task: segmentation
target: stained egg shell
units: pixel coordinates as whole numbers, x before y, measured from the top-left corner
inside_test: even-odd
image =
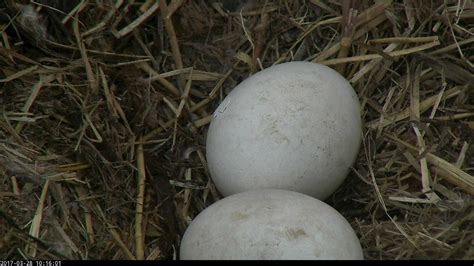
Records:
[[[306,62],[291,62],[273,66],[257,73],[244,81],[232,90],[215,111],[208,131],[206,147],[206,155],[211,176],[218,190],[225,196],[252,189],[267,188],[277,188],[296,191],[324,200],[341,185],[355,161],[361,142],[361,129],[360,106],[356,93],[347,80],[334,70],[324,65]]]
[[[182,239],[180,249],[180,260],[286,260],[290,259],[299,260],[321,260],[326,259],[343,260],[347,259],[356,260],[363,259],[363,253],[358,238],[350,225],[340,213],[322,201],[300,193],[276,189],[265,189],[242,192],[225,198],[208,207],[197,216],[188,227]]]

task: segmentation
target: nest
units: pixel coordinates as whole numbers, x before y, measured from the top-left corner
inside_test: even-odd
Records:
[[[342,1],[338,0],[194,1],[125,1],[121,0],[85,1],[9,1],[0,3],[0,104],[0,254],[7,259],[173,259],[178,258],[180,239],[192,219],[209,205],[220,199],[207,170],[205,154],[206,131],[213,111],[230,90],[257,71],[275,64],[291,61],[312,61],[333,67],[351,82],[361,102],[364,134],[359,157],[345,182],[326,202],[337,209],[352,225],[360,239],[366,259],[474,259],[474,94],[473,37],[474,5],[468,0]]]

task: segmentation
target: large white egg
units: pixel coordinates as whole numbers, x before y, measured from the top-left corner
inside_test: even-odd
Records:
[[[306,62],[291,62],[276,65],[259,72],[242,82],[229,93],[214,113],[207,136],[206,153],[210,174],[218,190],[225,196],[252,189],[267,188],[277,188],[296,191],[324,200],[339,187],[349,173],[358,153],[361,140],[361,129],[360,106],[357,96],[348,81],[334,70],[324,65]]]
[[[358,238],[350,225],[341,214],[324,202],[300,193],[276,189],[264,189],[243,192],[225,198],[208,207],[195,218],[187,229],[182,239],[180,249],[180,260],[242,260],[246,259],[257,260],[324,260],[363,259],[363,253]]]

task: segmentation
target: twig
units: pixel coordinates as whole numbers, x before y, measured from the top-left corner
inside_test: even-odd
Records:
[[[342,33],[342,37],[340,41],[340,47],[339,52],[337,58],[344,58],[348,56],[354,33],[356,27],[357,19],[358,8],[359,4],[358,0],[351,0],[342,2],[342,19],[341,23]],[[342,75],[344,75],[345,67],[345,63],[337,65],[336,70]]]
[[[168,11],[166,17],[167,19],[171,18],[171,17],[176,11],[178,9],[188,0],[173,0],[175,1],[171,1],[170,5],[168,7]]]
[[[38,204],[34,217],[31,224],[30,231],[29,230],[30,235],[36,238],[38,238],[42,219],[43,217],[43,211],[49,186],[49,180],[46,180],[45,184],[44,184],[40,198]],[[34,258],[36,256],[37,248],[37,244],[35,241],[34,243],[28,242],[27,246],[25,248],[26,253],[30,256]]]
[[[138,260],[144,260],[144,242],[143,227],[142,229],[143,223],[143,210],[145,187],[145,183],[146,175],[143,145],[139,144],[137,148],[137,152],[136,159],[137,157],[138,179],[138,190],[136,206],[135,223],[135,244],[136,248],[135,255]]]
[[[82,206],[84,213],[87,235],[87,240],[90,244],[94,244],[95,242],[94,230],[93,226],[92,217],[89,204],[81,204],[84,206]],[[76,190],[78,195],[81,199],[85,199],[86,197],[86,193],[82,187],[80,186],[76,186]]]
[[[93,94],[98,94],[99,86],[94,74],[88,57],[86,48],[80,33],[79,26],[78,14],[76,12],[76,18],[73,22],[73,28],[77,43],[78,47],[80,51],[86,73],[90,87],[91,87]]]
[[[269,14],[264,12],[265,8],[265,6],[262,11],[262,14],[260,18],[260,22],[255,26],[254,30],[256,37],[255,45],[255,49],[253,53],[252,62],[253,67],[254,65],[253,74],[256,70],[256,67],[257,63],[261,56],[265,44],[265,40],[267,33],[270,21],[269,20]]]
[[[151,16],[159,9],[159,2],[155,2],[149,9],[140,16],[134,20],[134,21],[117,32],[113,31],[115,37],[119,39],[127,35],[144,22]]]
[[[24,113],[28,113],[32,105],[36,99],[44,83],[48,83],[55,79],[55,75],[49,75],[45,77],[44,78],[41,74],[39,80],[33,87],[32,91],[23,108],[22,107],[22,112]],[[24,123],[21,121],[19,121],[15,128],[16,133],[19,134],[23,127]],[[22,116],[26,118],[26,115]]]
[[[159,1],[161,8],[162,16],[169,39],[173,56],[176,66],[177,69],[181,69],[184,67],[183,66],[180,49],[179,50],[179,45],[174,28],[171,18],[171,17],[168,16],[169,12],[166,0],[159,0]],[[184,80],[183,76],[179,76],[178,81],[179,87],[183,89],[184,87]]]
[[[9,82],[13,80],[17,79],[29,74],[38,69],[38,65],[34,65],[34,66],[29,67],[23,70],[17,72],[11,75],[10,75],[3,79],[0,79],[0,83]]]
[[[379,54],[367,54],[369,55],[356,56],[344,58],[331,59],[323,61],[317,61],[316,59],[312,61],[318,63],[326,65],[335,65],[344,63],[353,62],[366,61],[376,59],[383,58],[383,56]],[[422,51],[436,46],[440,44],[438,41],[433,42],[414,47],[406,49],[395,51],[387,54],[392,57],[397,57],[406,55]]]

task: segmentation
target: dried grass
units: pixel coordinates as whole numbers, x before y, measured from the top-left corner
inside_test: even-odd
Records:
[[[220,198],[210,179],[205,160],[205,136],[212,112],[233,87],[256,71],[274,64],[295,60],[313,61],[333,66],[352,83],[362,104],[364,127],[363,146],[352,172],[344,184],[327,201],[345,216],[357,232],[367,259],[474,259],[474,127],[473,4],[468,0],[426,1],[417,0],[381,1],[227,1],[68,1],[45,0],[34,2],[9,0],[0,3],[0,105],[0,255],[8,259],[176,259],[180,238],[193,217]]]

